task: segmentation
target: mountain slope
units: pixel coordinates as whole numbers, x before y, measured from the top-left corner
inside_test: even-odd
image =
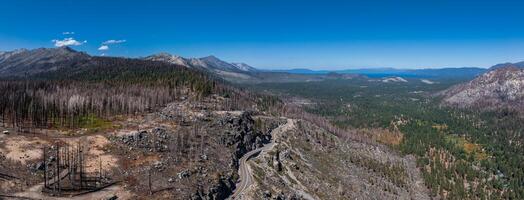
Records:
[[[227,80],[232,81],[247,80],[251,80],[256,79],[253,75],[253,73],[258,71],[258,70],[246,64],[242,63],[229,63],[219,59],[214,56],[209,56],[201,58],[186,58],[179,56],[166,53],[161,53],[146,57],[144,60],[148,60],[168,62],[169,63],[182,65],[187,67],[209,72]]]
[[[182,65],[187,67],[191,67],[191,65],[189,63],[188,59],[181,57],[182,56],[173,55],[166,53],[160,53],[158,54],[146,57],[145,60],[148,60],[165,62]]]
[[[235,66],[237,66],[235,67],[243,71],[248,72],[254,72],[258,71],[257,69],[245,63],[230,63]]]
[[[523,108],[524,104],[524,70],[513,65],[505,66],[497,65],[491,68],[494,70],[489,71],[469,82],[455,86],[441,93],[444,96],[443,103],[449,105],[460,107],[473,107],[491,110],[499,108],[505,108],[516,109]]]
[[[55,71],[64,67],[67,67],[79,63],[88,62],[91,58],[87,53],[79,52],[67,47],[62,47],[60,48],[41,48],[30,50],[26,50],[24,49],[0,53],[0,76],[25,76],[45,72]]]
[[[243,196],[246,200],[264,196],[268,199],[415,199],[430,199],[419,170],[416,167],[414,156],[407,156],[403,157],[391,151],[384,146],[351,140],[344,140],[308,121],[288,119],[288,126],[273,134],[274,145],[247,164],[253,172],[254,186],[246,189]]]
[[[494,70],[499,68],[508,67],[524,68],[524,61],[520,62],[514,63],[507,62],[509,63],[503,63],[495,65],[490,68],[490,70]]]

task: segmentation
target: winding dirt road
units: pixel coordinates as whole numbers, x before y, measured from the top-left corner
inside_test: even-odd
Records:
[[[281,134],[295,127],[293,119],[287,119],[287,123],[280,126],[271,131],[272,138],[271,142],[267,144],[260,148],[250,151],[240,158],[239,163],[239,167],[238,171],[240,182],[236,183],[236,188],[234,192],[230,197],[230,199],[242,199],[242,195],[246,189],[253,185],[253,175],[251,169],[248,164],[247,161],[263,152],[266,152],[272,149],[275,144],[275,142],[279,136]]]

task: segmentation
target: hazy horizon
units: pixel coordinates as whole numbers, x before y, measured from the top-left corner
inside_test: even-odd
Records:
[[[167,52],[186,57],[199,57],[214,55],[229,62],[243,62],[262,69],[284,69],[305,68],[317,70],[334,70],[364,68],[381,68],[386,67],[406,69],[456,67],[479,67],[486,68],[499,63],[524,61],[524,20],[524,14],[519,9],[524,2],[514,1],[481,2],[475,1],[447,1],[431,2],[409,1],[400,4],[384,1],[342,1],[320,2],[298,1],[274,1],[254,2],[236,1],[220,2],[200,0],[196,1],[165,2],[156,0],[141,3],[124,1],[96,1],[82,2],[63,0],[48,2],[22,0],[3,2],[0,11],[0,50],[62,46],[70,46],[79,51],[85,51],[92,55],[101,55],[131,57],[140,57],[162,52]]]
[[[274,71],[299,70],[325,71],[332,71],[355,70],[380,69],[410,70],[417,69],[433,69],[456,68],[480,68],[487,69],[494,65],[504,63],[508,63],[521,62],[523,61],[508,61],[496,63],[488,66],[435,66],[431,67],[421,66],[402,67],[380,66],[348,66],[350,67],[341,66],[283,66],[258,67],[246,62],[237,60],[235,61],[227,60],[220,57],[216,57],[230,63],[244,63],[261,70]],[[94,55],[89,52],[80,50],[74,47],[68,46],[70,48],[76,51],[84,52],[94,56],[124,57],[129,58],[142,58],[153,55],[161,53],[168,53],[168,54],[181,56],[187,58],[200,58],[208,56],[217,56],[215,55],[208,55],[196,57],[191,57],[185,56],[178,54],[164,51],[150,54],[146,55],[135,56],[117,55]],[[24,49],[30,50],[40,48],[59,48],[57,47],[41,47],[29,48],[19,47],[21,48],[9,49],[1,49],[0,47],[0,52],[5,51],[13,51],[17,50]]]

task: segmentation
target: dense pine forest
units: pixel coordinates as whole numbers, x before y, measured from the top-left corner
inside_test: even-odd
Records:
[[[35,128],[83,128],[103,121],[115,115],[131,115],[139,113],[150,112],[173,101],[178,98],[193,98],[198,99],[213,94],[225,97],[228,109],[252,108],[253,102],[258,102],[261,108],[277,101],[267,96],[262,96],[232,87],[218,78],[206,73],[180,66],[165,63],[133,59],[102,57],[94,57],[88,62],[81,62],[53,72],[43,73],[21,78],[10,78],[0,81],[0,92],[5,95],[0,101],[0,111],[2,123],[8,126],[15,127],[22,131],[28,131]]]
[[[277,92],[284,96],[296,96],[312,101],[302,105],[308,112],[324,116],[339,127],[345,129],[370,130],[392,132],[400,131],[400,134],[391,137],[400,137],[401,143],[387,144],[405,154],[413,154],[418,157],[417,166],[422,169],[424,179],[433,196],[438,196],[448,199],[524,199],[524,137],[522,125],[524,120],[519,114],[510,111],[490,112],[483,112],[456,109],[440,105],[439,98],[434,96],[435,93],[464,80],[438,80],[439,84],[426,84],[417,79],[408,79],[408,83],[384,83],[378,79],[357,78],[350,80],[336,80],[304,83],[264,84],[252,86],[257,90]]]

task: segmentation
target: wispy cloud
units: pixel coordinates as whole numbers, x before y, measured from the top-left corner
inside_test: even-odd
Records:
[[[98,49],[98,50],[103,51],[109,50],[109,46],[107,45],[101,45]]]
[[[101,43],[101,46],[97,49],[100,51],[105,51],[109,50],[109,46],[111,45],[118,44],[126,42],[126,40],[115,40],[111,39],[113,40],[108,40]]]
[[[62,32],[63,35],[71,35],[75,34],[75,32]]]
[[[52,41],[56,47],[71,46],[79,46],[88,42],[86,40],[82,41],[78,41],[71,37],[72,38],[65,38],[62,40],[55,39],[53,40]]]
[[[113,44],[117,44],[126,42],[126,40],[108,40],[102,43],[104,45]]]

